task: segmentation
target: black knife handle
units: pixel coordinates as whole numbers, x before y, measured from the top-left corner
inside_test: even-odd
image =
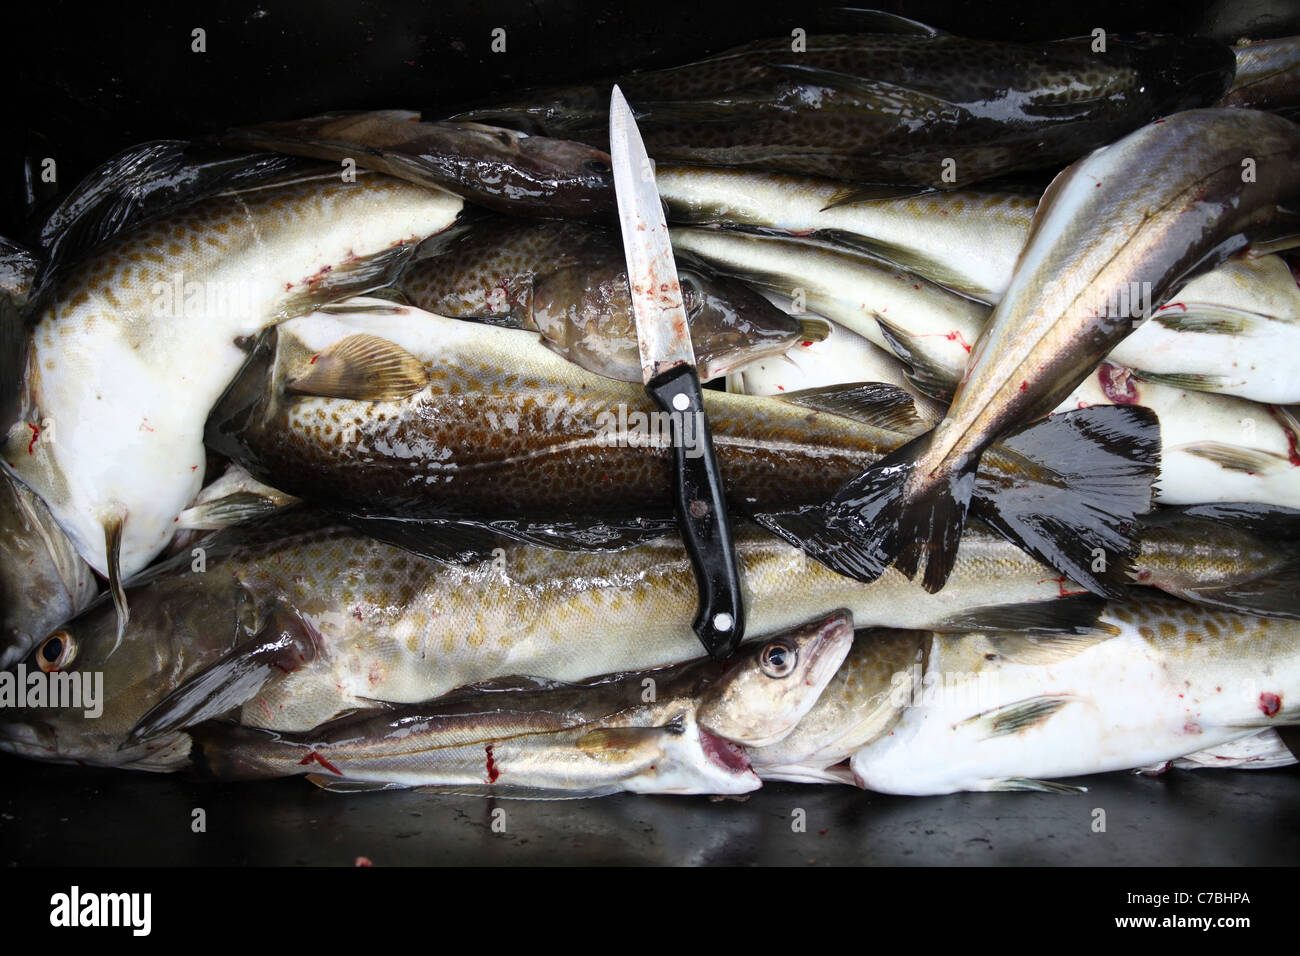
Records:
[[[670,418],[674,455],[674,501],[681,531],[695,572],[699,596],[699,611],[692,627],[709,653],[720,660],[732,654],[743,637],[745,623],[739,575],[721,475],[704,411],[701,387],[694,367],[680,364],[648,381],[646,391]]]

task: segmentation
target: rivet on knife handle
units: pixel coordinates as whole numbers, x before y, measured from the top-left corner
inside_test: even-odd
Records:
[[[699,608],[693,627],[706,649],[717,658],[729,657],[743,637],[745,624],[738,569],[720,474],[703,409],[701,388],[694,367],[682,364],[652,379],[645,387],[658,406],[669,414],[673,435],[675,504],[684,541],[695,571],[699,595]]]

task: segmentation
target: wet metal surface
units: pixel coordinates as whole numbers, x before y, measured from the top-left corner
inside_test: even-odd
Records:
[[[301,779],[210,786],[186,778],[36,764],[3,757],[0,761],[0,865],[352,865],[362,856],[379,866],[418,865],[714,864],[839,865],[1293,865],[1300,861],[1300,771],[1172,772],[1156,779],[1114,774],[1073,781],[1090,787],[1085,794],[994,793],[922,798],[891,797],[843,788],[774,784],[742,801],[625,795],[586,801],[500,801],[394,792],[342,795],[321,791]],[[205,810],[207,832],[193,833],[194,809]],[[1105,810],[1105,832],[1094,832],[1095,809]]]

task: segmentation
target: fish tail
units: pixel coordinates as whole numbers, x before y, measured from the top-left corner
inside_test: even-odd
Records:
[[[791,513],[758,516],[759,522],[835,571],[866,582],[875,580],[896,557],[898,570],[913,578],[924,559],[924,585],[931,593],[943,588],[955,562],[960,537],[975,486],[977,460],[917,482],[916,462],[925,458],[934,436],[931,431],[908,442],[843,486],[828,504]]]
[[[1137,516],[1152,509],[1153,482],[1157,479],[1162,446],[1157,415],[1143,406],[1096,406],[1055,415],[1012,434],[996,446],[1024,463],[1024,475],[995,476],[991,471],[981,476],[975,498],[974,513],[1009,540],[1086,589],[1111,598],[1122,594],[1129,580],[1128,572],[1138,551],[1139,528]]]

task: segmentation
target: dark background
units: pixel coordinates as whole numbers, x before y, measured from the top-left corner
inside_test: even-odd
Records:
[[[321,792],[300,780],[204,787],[183,777],[47,766],[0,757],[0,865],[189,864],[352,864],[359,855],[384,864],[719,863],[1122,864],[1288,864],[1300,859],[1300,772],[1172,773],[1156,779],[1111,774],[1089,780],[1087,795],[977,794],[909,800],[827,787],[771,786],[743,803],[625,795],[596,801],[501,804],[511,821],[506,835],[490,831],[491,801],[392,793],[345,796]],[[33,205],[51,202],[57,191],[29,184],[43,156],[55,157],[63,190],[120,149],[152,138],[187,138],[242,124],[347,109],[415,107],[435,117],[522,86],[581,80],[635,68],[675,64],[763,36],[837,28],[836,3],[766,1],[732,5],[685,0],[590,5],[567,0],[455,4],[346,0],[324,4],[228,3],[210,7],[26,4],[7,11],[10,134],[0,154],[0,233],[20,237]],[[1147,3],[1121,0],[1081,3],[929,2],[875,4],[959,34],[998,39],[1045,39],[1091,32],[1200,32],[1227,40],[1300,33],[1300,1]],[[195,806],[208,812],[208,833],[193,834],[188,823]],[[507,53],[490,52],[491,29],[507,29]],[[1108,833],[1091,832],[1092,809],[1107,809]],[[192,28],[206,29],[207,53],[190,52]],[[808,811],[807,833],[790,830],[793,807]]]
[[[845,0],[754,0],[742,4],[679,0],[585,3],[574,0],[504,0],[455,3],[402,0],[342,0],[326,3],[276,3],[266,0],[203,5],[22,3],[6,11],[11,94],[5,103],[14,131],[0,159],[0,234],[19,238],[26,209],[25,165],[52,155],[64,190],[118,150],[152,138],[189,138],[241,124],[303,117],[326,111],[377,108],[423,109],[433,118],[523,86],[584,80],[636,68],[672,65],[764,36],[788,35],[795,26],[812,32],[852,27],[853,19],[837,12]],[[1300,33],[1300,0],[1193,0],[1189,2],[1091,0],[1087,3],[928,0],[860,3],[896,12],[957,34],[1004,40],[1048,39],[1089,33],[1098,26],[1110,32],[1202,32],[1229,39]],[[507,29],[507,52],[491,53],[492,28]],[[191,53],[191,30],[205,29],[207,53]]]

